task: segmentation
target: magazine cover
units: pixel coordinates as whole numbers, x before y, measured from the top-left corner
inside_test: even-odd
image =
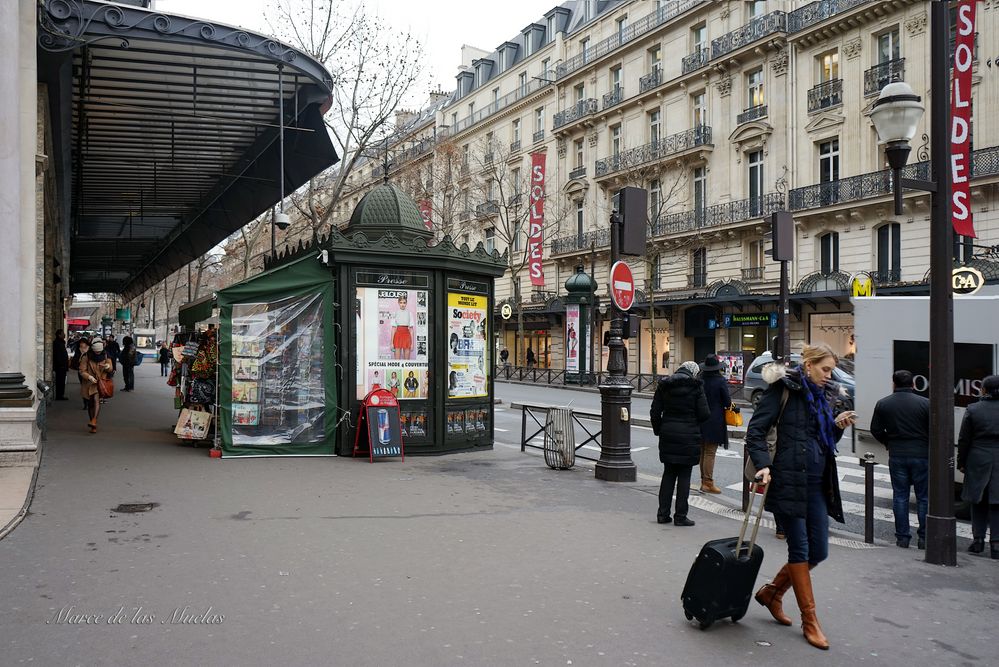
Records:
[[[427,290],[387,288],[358,288],[358,297],[355,303],[357,317],[358,399],[376,388],[385,388],[401,399],[426,399],[428,386],[422,380],[428,368],[429,323]]]
[[[482,397],[487,395],[487,377],[488,359],[486,342],[487,338],[487,297],[460,293],[448,292],[449,320],[448,361],[449,365],[448,384],[448,396],[454,398]]]

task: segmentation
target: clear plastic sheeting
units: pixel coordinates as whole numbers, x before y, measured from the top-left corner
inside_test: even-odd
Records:
[[[274,445],[302,445],[320,442],[325,438],[326,405],[323,351],[323,299],[321,293],[261,303],[232,304],[231,360],[232,394],[232,442],[235,447],[264,447]]]

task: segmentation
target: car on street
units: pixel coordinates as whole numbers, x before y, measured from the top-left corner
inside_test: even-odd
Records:
[[[764,367],[774,362],[772,353],[768,351],[753,360],[746,372],[744,379],[744,392],[748,393],[753,406],[756,407],[768,385],[761,375]],[[833,371],[832,376],[833,380],[846,389],[849,399],[853,403],[855,391],[855,379],[851,373],[837,366]],[[801,362],[801,355],[793,354],[790,361],[790,366],[795,367]]]

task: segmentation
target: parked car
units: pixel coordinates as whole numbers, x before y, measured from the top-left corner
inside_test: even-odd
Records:
[[[744,391],[749,393],[752,404],[755,408],[768,385],[762,376],[762,369],[767,365],[774,362],[772,353],[766,352],[754,359],[747,370],[744,380]],[[840,367],[836,367],[833,371],[833,380],[845,388],[852,403],[854,399],[855,389],[855,380],[853,375]],[[790,366],[795,367],[801,362],[801,355],[791,355]]]

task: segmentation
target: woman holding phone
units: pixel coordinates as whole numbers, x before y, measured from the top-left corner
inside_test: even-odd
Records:
[[[745,445],[762,483],[770,485],[765,508],[774,513],[785,531],[789,558],[771,583],[763,586],[756,594],[755,599],[770,611],[776,621],[784,625],[793,624],[782,608],[783,594],[792,587],[802,616],[803,635],[810,644],[821,649],[829,649],[829,644],[817,620],[810,571],[827,557],[829,516],[843,524],[844,520],[835,459],[836,445],[846,428],[854,424],[857,415],[852,411],[836,412],[844,394],[831,378],[838,359],[829,346],[821,344],[803,346],[801,366],[792,369],[776,362],[763,369],[763,377],[769,384],[748,426]],[[766,435],[775,424],[777,428],[777,445],[771,462]]]

